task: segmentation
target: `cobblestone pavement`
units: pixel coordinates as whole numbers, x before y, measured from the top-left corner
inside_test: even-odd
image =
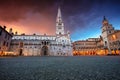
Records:
[[[120,56],[89,56],[71,57],[53,57],[47,56],[45,57],[8,57],[0,58],[0,80],[120,80]]]

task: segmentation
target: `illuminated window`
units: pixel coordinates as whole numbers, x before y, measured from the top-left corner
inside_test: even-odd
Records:
[[[112,39],[115,40],[116,40],[116,35],[112,35]]]

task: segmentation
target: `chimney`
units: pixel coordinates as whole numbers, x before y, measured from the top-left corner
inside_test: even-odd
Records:
[[[9,31],[10,34],[14,33],[12,32],[12,28],[10,28]]]
[[[3,26],[4,29],[6,29],[6,26]]]
[[[15,35],[18,35],[18,32],[16,30]]]
[[[37,35],[35,33],[32,35]]]

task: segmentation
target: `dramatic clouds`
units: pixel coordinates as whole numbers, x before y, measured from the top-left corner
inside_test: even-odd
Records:
[[[85,39],[89,37],[97,37],[100,35],[101,31],[100,32],[101,23],[103,16],[106,16],[109,20],[109,22],[113,24],[117,28],[119,28],[120,24],[119,22],[120,20],[120,15],[119,17],[120,11],[120,1],[118,0],[1,0],[0,9],[0,25],[6,25],[9,29],[10,27],[15,28],[12,30],[16,31],[16,30],[20,33],[24,33],[24,32],[28,34],[34,34],[32,33],[43,34],[45,33],[50,34],[55,34],[55,25],[57,10],[58,6],[60,6],[61,7],[63,19],[65,23],[65,28],[66,30],[70,30],[72,38],[72,40]]]
[[[14,21],[19,21],[17,20],[26,18],[26,13],[33,12],[34,13],[38,12],[44,14],[45,15],[50,13],[49,8],[50,10],[54,5],[54,4],[51,0],[48,4],[48,2],[44,0],[4,0],[0,2],[1,3],[0,8],[0,15],[2,15],[0,19],[0,20],[7,21],[11,21],[9,22]],[[49,13],[47,13],[48,11]]]

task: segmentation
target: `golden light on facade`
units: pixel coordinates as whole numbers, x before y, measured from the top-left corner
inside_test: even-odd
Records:
[[[112,39],[115,40],[116,40],[116,35],[112,35]]]

